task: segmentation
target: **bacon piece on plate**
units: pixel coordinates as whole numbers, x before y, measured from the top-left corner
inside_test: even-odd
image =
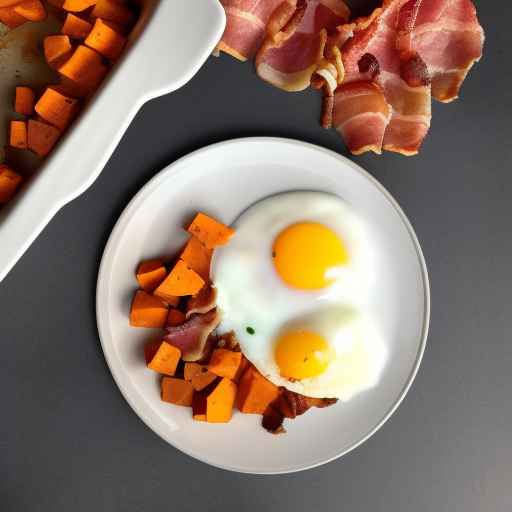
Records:
[[[289,91],[301,91],[310,85],[312,77],[318,70],[327,67],[330,72],[328,76],[335,76],[333,89],[337,84],[336,79],[338,75],[336,65],[328,61],[325,57],[325,52],[329,33],[336,34],[336,27],[348,20],[349,10],[343,0],[299,0],[295,11],[290,18],[273,16],[270,21],[266,37],[256,57],[256,69],[259,76],[264,80],[282,89]]]
[[[271,433],[276,434],[287,432],[283,426],[283,422],[285,418],[293,419],[303,414],[313,407],[322,408],[335,404],[338,400],[331,398],[312,398],[290,391],[285,388],[280,388],[280,393],[277,399],[268,406],[262,418],[262,426]]]
[[[470,0],[409,0],[401,7],[397,22],[398,35],[397,40],[397,46],[399,50],[419,54],[425,63],[432,80],[432,94],[438,101],[449,102],[457,98],[463,81],[474,63],[481,59],[484,40],[484,32],[478,21],[475,7]]]
[[[353,154],[359,154],[372,150],[380,155],[384,136],[391,117],[391,110],[382,90],[376,83],[366,81],[343,84],[336,90],[334,97],[334,111],[333,124],[343,137],[348,147]]]
[[[220,0],[225,9],[227,21],[226,28],[217,49],[227,53],[240,60],[244,61],[253,57],[261,46],[271,16],[276,19],[282,19],[285,24],[295,10],[296,0]]]
[[[197,295],[193,296],[188,300],[187,305],[186,317],[188,318],[194,314],[203,314],[208,312],[216,307],[216,302],[217,294],[216,289],[211,286],[212,285],[208,285],[203,287]]]
[[[199,361],[205,358],[212,349],[214,338],[209,335],[216,329],[220,321],[220,316],[215,308],[204,314],[195,314],[189,317],[184,324],[177,326],[166,326],[167,333],[162,340],[164,340],[180,349],[182,353],[182,359],[185,361]]]

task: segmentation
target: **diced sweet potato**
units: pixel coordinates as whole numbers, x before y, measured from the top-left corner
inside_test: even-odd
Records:
[[[144,356],[145,358],[146,366],[150,363],[153,358],[158,350],[162,342],[161,340],[155,340],[147,343],[144,347]]]
[[[41,157],[46,156],[53,148],[60,136],[60,131],[55,127],[45,123],[31,119],[28,122],[28,148]]]
[[[196,421],[206,421],[207,401],[207,397],[205,393],[199,392],[195,392],[193,396],[192,403],[192,409],[193,419]]]
[[[62,130],[66,128],[75,116],[78,109],[78,100],[66,96],[52,88],[47,88],[36,104],[35,110],[42,119]]]
[[[217,379],[217,376],[211,372],[210,372],[205,368],[205,372],[202,371],[194,376],[191,381],[192,385],[196,391],[200,391],[204,389],[211,384]]]
[[[85,20],[73,14],[69,13],[67,15],[61,31],[63,34],[68,36],[73,39],[85,39],[88,35],[92,29],[92,24]]]
[[[264,413],[268,405],[278,397],[279,393],[278,387],[261,375],[255,368],[251,366],[244,373],[240,381],[237,394],[236,401],[237,408],[243,413],[260,414]]]
[[[138,290],[135,295],[132,303],[130,315],[130,325],[134,327],[163,328],[166,322],[168,311],[167,307],[162,300],[142,290]]]
[[[184,369],[184,379],[192,383],[193,386],[196,391],[200,391],[204,389],[211,384],[217,379],[216,375],[209,371],[207,366],[192,362],[186,362]]]
[[[90,95],[93,91],[91,88],[85,85],[81,85],[68,78],[61,76],[58,84],[52,86],[53,89],[69,97],[80,99],[85,98]]]
[[[134,12],[125,5],[117,0],[98,0],[91,14],[92,17],[99,18],[125,26],[132,24],[135,18]]]
[[[92,90],[96,89],[106,74],[108,69],[103,63],[101,56],[95,51],[86,46],[80,45],[76,49],[72,56],[68,59],[66,63],[59,67],[59,73],[82,86]]]
[[[196,237],[209,249],[214,249],[215,247],[227,244],[235,231],[231,228],[200,212],[196,216],[188,228],[189,232]]]
[[[231,419],[233,406],[237,391],[237,385],[227,378],[223,378],[211,393],[207,396],[207,403],[206,418],[208,423],[223,423],[227,422]]]
[[[166,278],[154,292],[156,295],[167,300],[167,297],[174,297],[194,295],[204,286],[205,282],[196,272],[189,268],[187,266],[182,260],[179,260]]]
[[[91,48],[92,48],[108,59],[113,60],[117,59],[121,53],[126,43],[126,39],[114,30],[106,23],[98,17],[91,31],[85,40],[85,44]]]
[[[192,385],[188,382],[181,379],[170,377],[163,377],[161,383],[161,397],[163,401],[176,405],[187,406],[191,406],[193,402],[194,391]]]
[[[62,64],[64,60],[68,58],[72,51],[72,46],[69,37],[66,35],[52,35],[45,37],[43,44],[45,59],[50,66],[55,68]]]
[[[167,322],[167,326],[173,326],[173,327],[181,325],[185,322],[186,318],[185,314],[181,311],[177,309],[170,309],[168,315]]]
[[[164,341],[158,347],[157,351],[147,366],[151,369],[159,373],[170,376],[174,375],[180,359],[181,357],[181,351],[176,347]]]
[[[212,255],[212,250],[208,248],[194,236],[191,236],[179,258],[184,261],[187,265],[190,268],[202,277],[205,281],[209,281],[211,259]]]
[[[239,368],[242,360],[242,353],[220,348],[213,351],[208,367],[209,371],[218,376],[227,378],[233,380],[237,374]]]
[[[62,9],[72,12],[80,12],[84,11],[90,7],[94,6],[97,2],[97,0],[64,0],[62,5]]]
[[[243,376],[245,372],[251,365],[247,358],[245,358],[242,354],[242,359],[236,375],[234,379],[232,380],[238,384]]]
[[[25,121],[11,121],[10,126],[10,146],[21,149],[27,149],[27,126]]]
[[[47,13],[45,8],[40,0],[24,0],[14,6],[14,11],[21,16],[30,21],[37,22],[46,19]]]
[[[16,87],[15,106],[15,111],[20,114],[28,116],[32,115],[34,110],[35,98],[35,93],[31,88],[23,86]]]
[[[22,180],[22,177],[11,169],[6,165],[0,165],[0,205],[8,202],[12,197],[15,193]]]
[[[198,363],[192,362],[186,362],[184,368],[184,379],[190,382],[191,382],[193,377],[199,373],[200,373],[202,368],[205,368],[206,371],[208,371],[206,367],[205,366]]]
[[[156,259],[144,261],[138,266],[136,273],[136,278],[141,288],[150,293],[154,291],[165,278],[167,274],[167,272],[162,260]]]
[[[8,28],[13,29],[17,28],[17,27],[22,25],[28,21],[27,19],[19,14],[15,11],[13,6],[6,7],[0,7],[0,23],[5,24]]]

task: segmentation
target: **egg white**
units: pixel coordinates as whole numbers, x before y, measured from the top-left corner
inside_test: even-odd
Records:
[[[253,205],[240,215],[234,225],[236,232],[228,245],[216,250],[212,264],[212,279],[217,291],[217,303],[222,316],[219,332],[234,331],[240,343],[242,351],[261,373],[275,384],[312,397],[334,397],[347,400],[355,393],[375,384],[385,361],[385,348],[368,316],[363,314],[373,284],[375,251],[367,237],[364,223],[343,200],[333,195],[320,192],[289,192],[267,198]],[[330,271],[334,282],[323,290],[303,291],[287,286],[275,271],[271,255],[274,240],[281,231],[290,225],[304,221],[321,223],[335,232],[343,242],[349,254],[349,263]],[[274,358],[275,341],[280,332],[295,325],[321,334],[335,349],[336,357],[321,376],[293,382],[281,376]]]

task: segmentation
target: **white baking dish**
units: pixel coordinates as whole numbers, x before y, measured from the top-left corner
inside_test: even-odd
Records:
[[[61,207],[83,193],[95,180],[107,162],[128,126],[142,105],[150,99],[174,91],[191,79],[211,53],[222,34],[225,24],[224,11],[218,0],[141,0],[142,14],[130,38],[130,44],[121,60],[76,123],[44,164],[25,185],[16,198],[0,212],[0,282]],[[2,69],[1,74],[16,71],[8,65],[7,70]]]

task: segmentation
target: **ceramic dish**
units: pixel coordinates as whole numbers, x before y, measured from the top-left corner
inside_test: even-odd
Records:
[[[148,100],[175,90],[190,80],[210,54],[221,36],[225,25],[225,12],[217,0],[141,0],[141,15],[138,23],[130,36],[129,46],[118,64],[77,122],[50,157],[10,204],[0,212],[0,282],[6,274],[61,207],[85,191],[95,180],[105,165],[137,111]],[[41,75],[41,66],[33,59],[22,59],[24,45],[13,40],[8,46],[0,48],[0,74],[9,78],[0,83],[0,98],[11,98],[17,75],[21,75],[28,84],[32,76],[47,82],[48,69]],[[21,26],[21,41],[26,41],[56,30],[50,19],[46,24]],[[0,105],[0,118],[5,126],[12,108],[5,99]]]
[[[189,455],[221,468],[252,473],[285,473],[317,466],[350,451],[374,433],[390,416],[406,394],[417,371],[425,346],[429,320],[429,287],[426,267],[418,241],[411,226],[398,205],[380,184],[357,165],[342,156],[315,146],[291,140],[268,138],[249,138],[220,143],[198,151],[177,161],[153,178],[135,197],[122,214],[109,239],[100,268],[97,291],[97,319],[102,346],[113,376],[125,398],[144,422],[165,440]],[[381,275],[371,305],[389,344],[389,359],[378,386],[360,394],[348,402],[325,409],[313,409],[290,424],[286,435],[273,436],[260,427],[261,416],[236,413],[229,424],[207,424],[193,421],[190,408],[174,406],[160,401],[158,376],[144,367],[143,345],[154,334],[151,330],[131,328],[128,324],[130,301],[136,286],[134,271],[141,260],[162,255],[173,255],[187,237],[181,226],[199,209],[226,223],[232,223],[240,213],[254,202],[270,195],[291,190],[313,190],[334,193],[349,203],[367,222],[379,250]]]

